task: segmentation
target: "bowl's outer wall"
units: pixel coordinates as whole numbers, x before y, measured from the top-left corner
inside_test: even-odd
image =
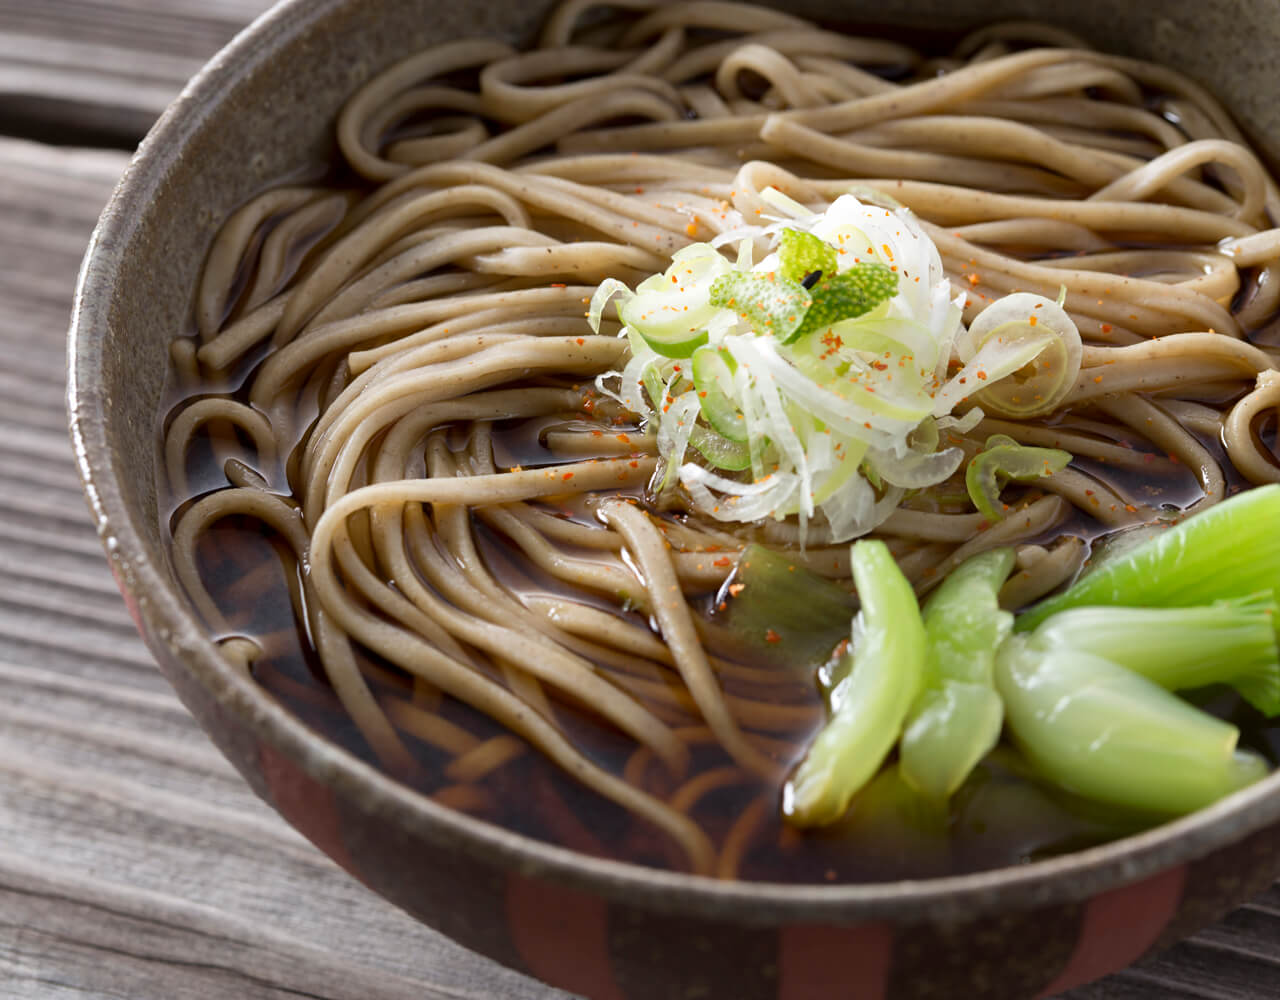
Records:
[[[518,838],[488,837],[488,857],[464,820],[432,820],[433,812],[304,730],[227,669],[201,633],[169,572],[157,495],[158,418],[165,391],[168,343],[191,330],[191,296],[206,248],[223,219],[250,196],[279,179],[317,175],[332,152],[332,111],[376,69],[428,42],[480,33],[527,39],[547,3],[319,0],[284,5],[217,61],[166,116],[131,168],[89,251],[73,328],[70,394],[73,436],[100,531],[131,611],[178,694],[254,787],[318,845],[378,892],[473,948],[560,986],[606,1000],[673,996],[798,998],[839,981],[851,997],[1028,996],[1073,985],[1113,970],[1217,917],[1235,902],[1264,888],[1280,864],[1275,805],[1254,803],[1244,819],[1226,811],[1192,830],[1181,847],[1093,867],[1064,865],[1055,879],[933,899],[908,889],[854,905],[828,906],[821,891],[801,905],[751,903],[750,887],[705,894],[690,908],[688,886],[656,873],[647,892],[621,893],[591,866],[569,874]],[[1211,83],[1274,162],[1280,159],[1280,113],[1269,56],[1280,49],[1280,4],[1172,0],[1148,5],[1079,0],[1069,5],[1013,0],[970,5],[949,2],[823,3],[798,0],[787,9],[834,22],[893,22],[956,30],[1002,18],[1040,16],[1078,31],[1105,48],[1156,59]]]

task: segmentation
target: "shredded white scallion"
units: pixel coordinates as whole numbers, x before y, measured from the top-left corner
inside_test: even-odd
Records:
[[[599,389],[656,428],[661,461],[655,489],[684,487],[695,509],[720,520],[743,522],[797,516],[802,539],[809,521],[821,514],[835,542],[866,534],[891,514],[907,490],[926,488],[954,476],[964,458],[961,448],[938,448],[938,429],[967,433],[983,418],[978,405],[957,416],[952,411],[962,402],[1009,398],[989,391],[993,384],[1027,367],[1045,351],[1073,362],[1079,353],[1061,345],[1077,332],[1058,303],[1023,293],[1016,300],[1017,327],[1008,305],[998,310],[995,323],[976,320],[977,339],[962,324],[963,293],[953,289],[934,245],[910,211],[844,195],[818,213],[778,191],[766,188],[759,197],[779,213],[764,226],[740,226],[709,243],[681,249],[666,272],[647,279],[634,292],[613,278],[600,285],[587,316],[596,331],[610,301],[617,307],[633,354],[623,369],[598,378]],[[719,469],[689,448],[690,435],[699,420],[709,435],[727,419],[745,429],[745,445],[723,441],[739,462]],[[698,352],[713,352],[718,378],[713,384],[698,384]],[[663,388],[662,399],[651,399],[645,383]],[[948,380],[954,354],[963,364]],[[734,246],[736,262],[719,251]]]

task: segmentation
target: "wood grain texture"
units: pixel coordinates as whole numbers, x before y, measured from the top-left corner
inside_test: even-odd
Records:
[[[196,728],[153,666],[117,594],[86,511],[64,429],[64,336],[76,271],[92,225],[127,160],[117,151],[51,147],[0,136],[0,690],[0,999],[53,1000],[94,998],[392,1000],[567,1000],[567,996],[476,958],[370,895],[260,803]],[[20,91],[58,113],[48,121],[88,127],[102,111],[125,108],[143,126],[212,50],[266,4],[257,0],[0,0],[0,118]],[[1280,890],[1274,888],[1214,927],[1138,968],[1071,994],[1071,1000],[1261,1000],[1280,995]]]
[[[0,122],[28,134],[49,134],[64,140],[79,130],[90,130],[105,140],[126,146],[138,140],[189,77],[242,27],[269,7],[269,0],[220,0],[214,3],[177,0],[0,0]]]
[[[64,337],[76,271],[92,226],[127,160],[122,153],[59,149],[0,138],[0,355],[6,359],[0,369],[0,997],[331,998],[545,998],[557,994],[476,957],[417,924],[358,885],[263,805],[199,731],[160,677],[125,612],[88,517],[64,427]]]

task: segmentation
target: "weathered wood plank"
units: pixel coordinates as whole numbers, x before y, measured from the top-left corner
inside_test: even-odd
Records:
[[[214,0],[210,2],[147,0],[112,2],[108,0],[0,0],[0,125],[38,137],[73,140],[77,131],[92,130],[97,137],[125,146],[137,141],[192,75],[243,26],[270,6],[269,0]]]
[[[8,931],[14,943],[0,954],[0,969],[7,965],[21,979],[7,981],[4,988],[39,989],[39,997],[94,996],[189,998],[315,998],[319,1000],[362,1000],[371,996],[393,1000],[453,1000],[478,994],[444,986],[437,989],[415,978],[388,971],[376,972],[373,993],[367,964],[282,932],[275,926],[237,918],[204,903],[77,874],[72,876],[0,854],[0,942]]]
[[[0,997],[356,998],[364,996],[541,1000],[559,995],[469,954],[367,893],[259,802],[193,723],[158,674],[120,601],[86,511],[64,427],[64,336],[75,278],[87,237],[127,158],[123,154],[56,149],[0,138],[0,349],[10,361],[0,366]]]
[[[470,955],[376,899],[309,846],[255,798],[200,733],[156,672],[117,597],[78,489],[63,425],[63,338],[76,270],[91,227],[126,161],[120,153],[59,149],[0,138],[0,425],[0,997],[49,998],[364,998],[456,1000],[554,1000],[562,995]],[[143,128],[211,51],[266,4],[264,0],[0,0],[0,129],[7,115],[34,114],[49,127]],[[1280,994],[1280,889],[1274,888],[1205,933],[1132,971],[1071,994],[1071,1000],[1260,1000]]]

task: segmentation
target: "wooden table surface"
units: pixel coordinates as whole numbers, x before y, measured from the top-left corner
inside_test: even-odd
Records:
[[[196,727],[153,666],[118,597],[86,511],[64,426],[64,339],[76,271],[92,226],[141,135],[190,75],[243,25],[268,6],[267,0],[0,0],[0,998],[105,998],[199,1000],[275,998],[469,1000],[550,1000],[567,997],[475,956],[417,924],[355,883],[257,800]],[[1280,889],[1274,888],[1193,939],[1120,975],[1070,994],[1071,1000],[1258,1000],[1280,996]]]

